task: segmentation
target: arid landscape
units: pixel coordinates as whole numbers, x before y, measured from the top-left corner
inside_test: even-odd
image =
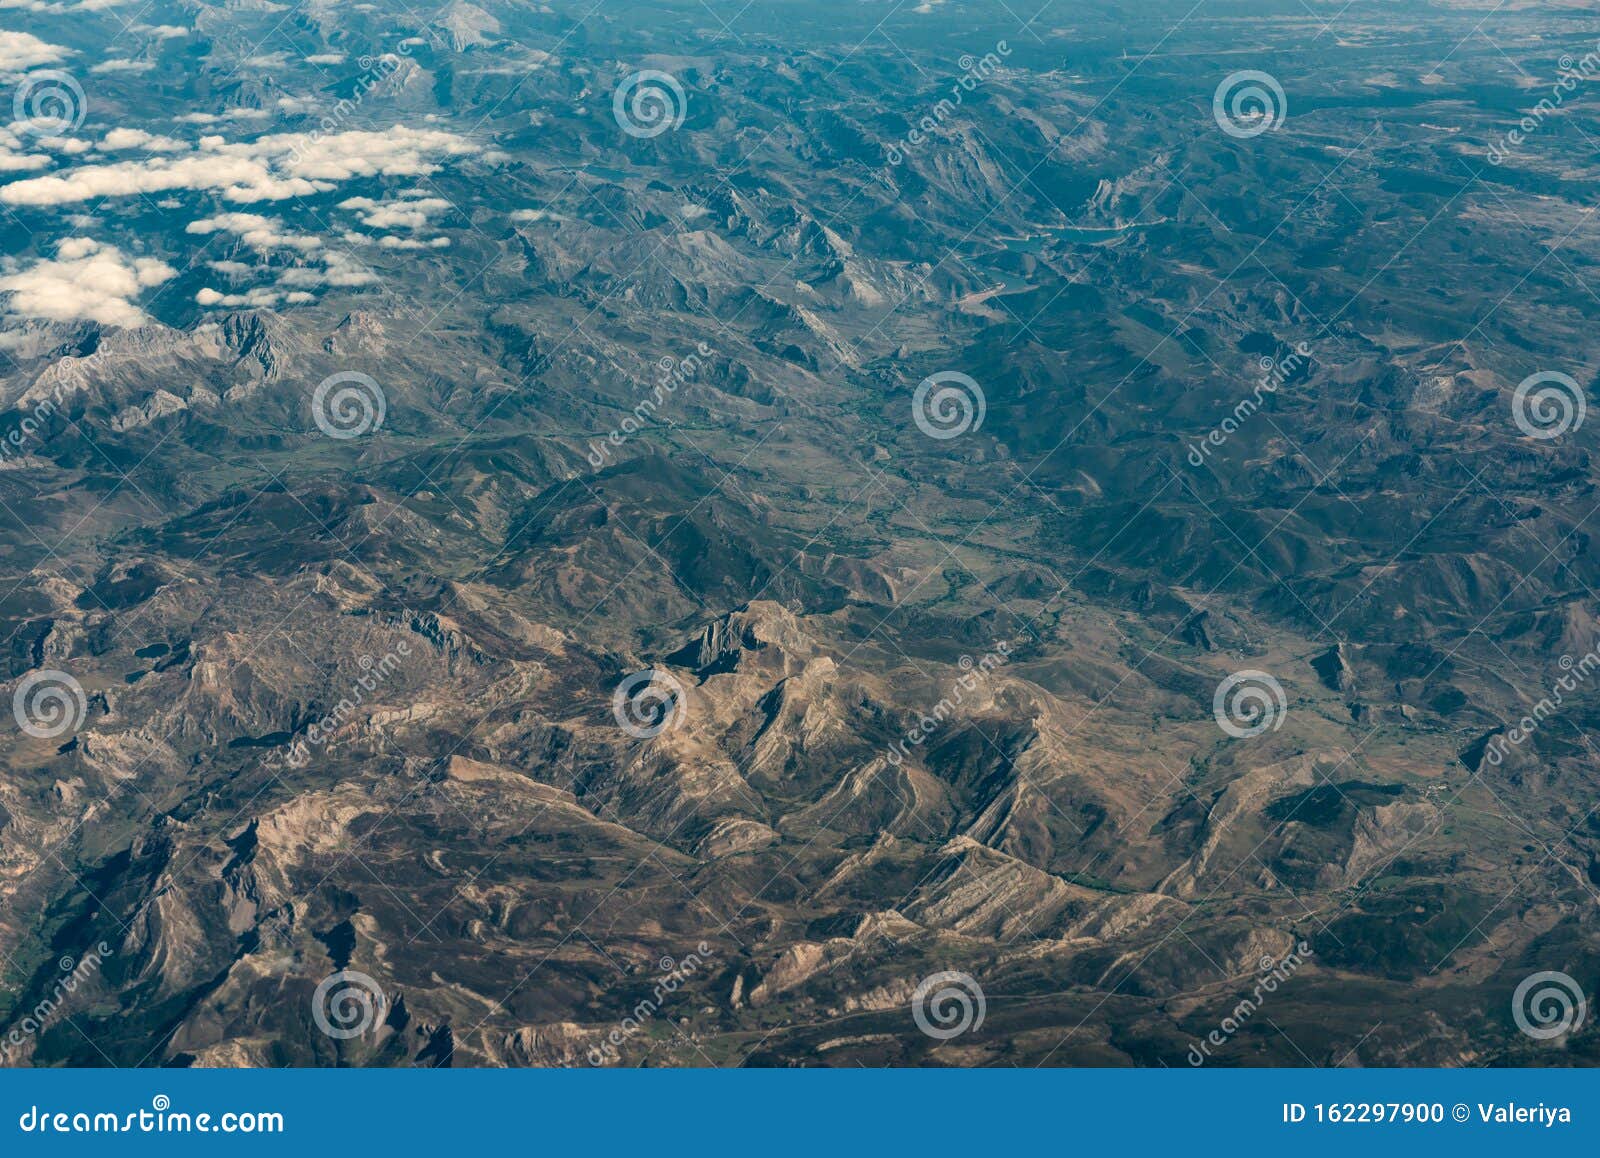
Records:
[[[1600,1061],[1590,999],[1600,987],[1600,418],[1585,418],[1599,363],[1600,18],[1591,5],[1381,0],[670,2],[0,1],[0,237],[0,698],[0,1050],[10,1066],[1586,1066]]]

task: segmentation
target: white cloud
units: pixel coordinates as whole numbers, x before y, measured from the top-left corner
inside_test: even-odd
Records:
[[[315,264],[291,267],[282,272],[275,285],[254,287],[241,293],[224,293],[208,287],[198,292],[195,301],[203,307],[269,307],[281,304],[301,304],[316,301],[316,294],[312,290],[330,287],[359,288],[375,284],[379,279],[372,271],[342,253],[325,250],[314,256]],[[229,277],[244,277],[258,271],[237,262],[214,262],[211,267]]]
[[[257,287],[238,293],[226,293],[207,287],[195,297],[201,306],[236,307],[302,303],[317,300],[313,290],[329,287],[358,288],[374,284],[379,280],[376,274],[346,253],[326,249],[319,238],[287,232],[280,223],[262,215],[246,213],[225,213],[191,223],[186,229],[190,234],[228,233],[238,237],[241,243],[261,254],[290,251],[295,263],[285,268],[264,264],[256,268],[237,261],[223,260],[210,263],[211,268],[234,281],[242,281],[260,274],[276,275],[275,285]]]
[[[242,203],[284,199],[334,190],[338,183],[360,177],[428,175],[437,171],[445,158],[478,152],[478,145],[447,131],[396,126],[385,131],[348,131],[319,138],[308,135],[276,134],[232,145],[215,136],[201,138],[197,153],[77,168],[61,174],[25,179],[0,187],[0,204],[50,206],[114,196],[127,196],[181,189],[220,191],[225,199]]]
[[[415,250],[448,248],[451,244],[450,238],[442,236],[425,241],[416,238],[385,235],[376,239],[376,243],[382,248],[396,250]],[[361,240],[373,240],[368,237]]]
[[[51,162],[49,155],[25,152],[21,139],[4,127],[0,127],[0,173],[23,172],[48,167]]]
[[[0,174],[7,173],[31,171],[47,167],[50,163],[50,159],[47,155],[14,153],[8,150],[0,149]]]
[[[71,51],[48,43],[28,33],[0,30],[0,72],[19,72],[46,64],[56,63],[63,60]]]
[[[323,256],[324,268],[306,266],[287,269],[279,280],[280,285],[301,288],[312,288],[322,286],[354,288],[375,284],[379,279],[369,268],[345,254],[337,252],[327,252]]]
[[[169,137],[155,135],[138,128],[116,128],[108,132],[97,147],[102,152],[142,149],[149,152],[180,152],[188,150],[190,146],[186,143]]]
[[[117,247],[78,237],[61,243],[54,259],[42,259],[26,270],[0,277],[0,293],[9,294],[8,311],[11,315],[57,321],[93,321],[105,325],[128,327],[144,324],[149,317],[133,303],[142,290],[160,284],[176,276],[177,271],[159,259],[126,257]]]
[[[128,59],[110,59],[94,65],[88,70],[92,74],[141,73],[151,71],[156,67],[153,62]]]
[[[374,229],[389,229],[402,228],[415,230],[428,226],[432,217],[453,208],[449,201],[435,197],[412,196],[383,202],[363,197],[349,198],[339,203],[340,208],[356,211],[364,225]]]
[[[0,0],[0,10],[24,10],[29,12],[59,14],[74,11],[103,11],[133,2],[133,0],[75,0]]]
[[[316,302],[316,295],[305,291],[282,292],[271,288],[259,287],[242,293],[224,294],[209,288],[198,291],[194,300],[203,307],[248,308],[274,308],[281,304],[304,304]]]
[[[248,107],[236,107],[217,114],[201,112],[184,114],[174,118],[177,123],[203,125],[212,125],[237,120],[267,120],[272,115],[267,110]]]
[[[202,289],[195,294],[195,301],[203,307],[252,308],[270,308],[278,305],[285,300],[285,295],[269,288],[258,287],[239,294],[225,294],[210,288]],[[301,293],[288,296],[304,300],[315,300],[313,295]]]
[[[305,58],[306,62],[313,65],[341,65],[347,60],[346,54],[335,52],[329,53],[313,54]]]
[[[89,151],[93,147],[90,141],[72,137],[49,137],[38,140],[38,146],[70,156],[78,155]]]
[[[321,249],[322,243],[317,237],[289,233],[281,228],[280,223],[264,216],[248,213],[230,212],[191,222],[186,228],[186,233],[203,235],[218,232],[226,232],[238,237],[242,243],[259,252],[269,252],[276,249],[292,249],[305,252]]]
[[[63,0],[56,2],[48,2],[48,0],[0,0],[0,10],[21,10],[36,13],[61,13],[70,9],[71,5]]]
[[[131,30],[162,40],[183,38],[189,35],[189,29],[181,26],[171,25],[136,25]]]

